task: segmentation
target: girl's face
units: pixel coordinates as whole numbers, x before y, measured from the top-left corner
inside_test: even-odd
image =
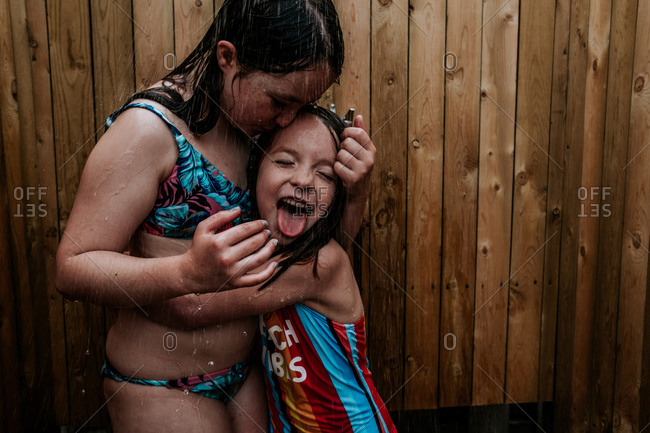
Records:
[[[310,228],[321,218],[325,216],[335,194],[336,176],[333,167],[337,152],[329,129],[314,115],[307,114],[297,117],[289,127],[280,130],[274,135],[272,143],[262,160],[259,169],[256,187],[257,203],[261,218],[267,220],[273,237],[278,239],[280,245],[285,245]]]
[[[324,93],[334,80],[330,69],[322,65],[314,65],[313,69],[282,74],[275,74],[259,72],[252,72],[240,77],[234,77],[238,67],[231,68],[224,71],[224,86],[221,105],[225,112],[230,123],[250,136],[255,136],[262,132],[267,132],[280,127],[286,127],[293,121],[299,109],[308,103],[316,100]]]

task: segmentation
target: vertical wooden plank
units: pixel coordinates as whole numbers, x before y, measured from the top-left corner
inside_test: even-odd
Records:
[[[10,0],[10,7],[16,69],[16,87],[19,106],[20,141],[9,144],[15,170],[20,170],[20,183],[11,190],[25,196],[15,205],[24,207],[25,212],[15,212],[13,223],[17,262],[21,267],[17,272],[26,276],[21,278],[20,295],[21,329],[26,330],[23,350],[29,349],[28,357],[33,366],[33,385],[26,405],[35,409],[27,421],[29,428],[37,430],[45,429],[55,422],[56,406],[56,397],[68,397],[55,392],[56,385],[65,390],[65,376],[51,368],[55,363],[65,371],[65,358],[51,352],[52,336],[62,336],[61,298],[55,304],[59,307],[54,317],[57,321],[48,320],[50,309],[48,295],[56,292],[54,285],[54,253],[57,247],[58,217],[56,210],[56,184],[53,140],[43,141],[43,136],[51,138],[51,118],[49,98],[49,75],[42,72],[43,61],[47,62],[47,55],[42,56],[43,49],[38,50],[38,40],[32,37],[29,26],[34,22],[28,22],[26,5],[23,1]],[[45,116],[36,115],[37,105],[40,101],[48,104],[37,109],[45,112]],[[46,35],[43,31],[38,36],[46,51]],[[39,22],[45,30],[45,16],[43,11]]]
[[[144,90],[154,84],[171,71],[177,63],[174,51],[174,12],[172,0],[132,0],[133,6],[133,15],[134,27],[133,31],[136,81],[136,91]]]
[[[50,374],[53,385],[54,410],[56,426],[69,424],[68,387],[65,346],[65,337],[63,307],[63,299],[54,286],[53,281],[55,263],[54,258],[58,247],[59,235],[58,227],[59,223],[56,178],[56,167],[53,125],[49,46],[47,28],[46,4],[45,0],[25,2],[25,9],[30,50],[32,90],[35,137],[35,149],[26,151],[38,157],[34,164],[36,177],[34,182],[47,187],[47,192],[40,200],[46,205],[47,215],[41,218],[42,226],[35,238],[44,241],[43,249],[38,246],[35,250],[44,257],[44,266],[36,269],[35,278],[45,278],[45,283],[35,282],[35,286],[47,289],[46,298],[48,303],[47,314],[49,321],[51,359],[46,354],[45,361],[51,367],[44,370],[44,374]],[[43,265],[37,261],[33,264],[37,267]]]
[[[404,390],[404,410],[431,409],[437,406],[438,396],[438,368],[441,256],[444,122],[444,75],[445,23],[446,3],[441,0],[410,1],[411,15],[409,50],[409,94],[413,96],[409,103],[407,214],[407,260],[406,289],[408,296],[405,302],[405,378],[410,380]]]
[[[340,79],[340,84],[335,84],[330,87],[322,99],[321,105],[326,106],[330,103],[335,103],[338,113],[342,115],[350,108],[355,108],[356,114],[363,115],[366,130],[370,131],[371,123],[370,111],[371,81],[370,71],[371,59],[370,53],[371,43],[371,0],[366,0],[362,2],[351,2],[340,0],[335,0],[334,4],[338,13],[344,39],[346,58]],[[362,225],[361,229],[348,252],[351,258],[359,284],[366,314],[370,314],[369,301],[370,301],[369,270],[370,262],[368,256],[370,249],[370,238],[369,227],[367,223]],[[365,208],[364,221],[370,221],[369,208]]]
[[[447,2],[447,65],[445,111],[444,199],[443,208],[441,321],[440,330],[441,339],[439,376],[440,406],[462,406],[471,404],[472,376],[473,317],[475,306],[474,297],[476,261],[476,230],[478,167],[479,117],[480,74],[482,2],[478,0],[463,2]],[[447,336],[457,343],[452,346],[445,343]]]
[[[570,367],[572,371],[572,410],[574,431],[590,431],[589,420],[589,399],[592,394],[591,384],[593,356],[595,292],[595,283],[598,252],[598,229],[600,213],[603,144],[604,134],[606,93],[601,90],[606,87],[609,46],[609,34],[611,26],[611,2],[607,1],[590,2],[586,74],[581,179],[578,191],[579,206],[578,239],[579,249],[577,261],[575,296],[573,347],[573,359]]]
[[[372,295],[369,328],[370,363],[374,366],[374,379],[381,396],[394,396],[386,406],[391,410],[399,410],[403,405],[400,390],[403,385],[403,339],[405,264],[406,182],[406,156],[408,85],[407,79],[408,27],[407,2],[402,0],[391,2],[379,0],[372,2],[372,103],[372,137],[377,148],[376,161],[372,179],[371,220],[371,255],[375,266],[371,267],[370,280]]]
[[[96,131],[94,115],[89,3],[78,0],[69,2],[47,1],[51,61],[53,113],[59,194],[60,227],[64,228],[71,209],[84,163],[94,144]],[[66,301],[64,309],[70,397],[71,425],[81,425],[89,421],[88,425],[102,424],[102,418],[90,418],[103,403],[100,371],[104,356],[103,339],[93,339],[92,336],[104,334],[104,318],[102,309],[97,306]]]
[[[553,401],[555,373],[559,275],[561,244],[561,227],[563,212],[562,194],[566,170],[564,170],[567,118],[567,106],[570,17],[570,0],[557,0],[555,4],[555,29],[553,49],[553,64],[551,105],[549,134],[550,138],[549,149],[549,156],[554,162],[548,163],[548,195],[546,211],[546,226],[544,260],[544,265],[540,341],[539,401]]]
[[[546,224],[548,165],[559,163],[549,158],[549,130],[552,81],[555,4],[551,1],[522,0],[519,45],[519,62],[518,71],[516,148],[515,153],[512,244],[510,272],[511,276],[508,327],[506,381],[508,395],[516,402],[536,402],[539,394],[540,331],[542,306],[542,297]]]
[[[8,432],[14,425],[21,431],[27,430],[24,423],[26,414],[23,390],[24,386],[21,380],[21,361],[18,349],[17,316],[15,309],[15,288],[14,275],[16,275],[13,259],[11,220],[13,215],[14,203],[10,200],[12,188],[11,167],[7,167],[5,147],[20,140],[20,135],[18,119],[18,106],[15,87],[16,80],[11,29],[10,25],[4,25],[0,30],[0,166],[2,174],[0,178],[0,246],[0,261],[1,269],[5,270],[0,277],[0,295],[4,301],[0,304],[0,340],[3,348],[0,358],[2,369],[3,390],[2,394],[4,402],[0,428]],[[1,0],[0,5],[0,22],[7,23],[11,21],[8,0]]]
[[[213,3],[206,0],[186,1],[188,0],[174,0],[174,22],[175,44],[175,51],[178,64],[180,64],[191,52],[201,40],[207,31],[213,19]]]
[[[639,425],[640,401],[640,386],[642,370],[643,348],[644,334],[640,332],[643,328],[648,285],[648,257],[650,230],[650,177],[647,170],[650,165],[650,154],[647,150],[650,139],[650,50],[650,2],[640,1],[638,5],[630,116],[628,159],[626,186],[625,211],[621,264],[620,297],[617,345],[620,349],[617,354],[616,363],[614,405],[614,432],[636,432],[647,426]]]
[[[565,210],[562,221],[562,239],[560,262],[557,344],[557,366],[555,379],[556,389],[554,420],[556,424],[555,431],[573,431],[583,427],[578,426],[583,416],[572,409],[575,399],[573,375],[574,361],[581,358],[575,354],[575,330],[576,308],[577,265],[579,250],[579,220],[580,204],[577,193],[582,179],[582,162],[583,156],[585,85],[586,75],[589,8],[589,0],[572,0],[571,5],[571,21],[569,54],[568,95],[565,162],[564,166],[563,205]]]
[[[634,36],[636,24],[637,0],[612,1],[612,16],[610,56],[607,89],[607,108],[605,126],[602,185],[610,194],[602,200],[601,207],[604,211],[600,220],[598,260],[596,286],[596,298],[594,334],[593,379],[590,407],[590,431],[599,432],[609,432],[613,430],[612,415],[615,365],[616,361],[616,335],[620,287],[621,245],[626,235],[623,231],[625,196],[625,170],[628,160],[628,144],[632,73],[634,56]]]
[[[497,0],[489,0],[484,3],[482,38],[482,55],[481,78],[479,182],[475,305],[474,320],[474,353],[472,402],[476,405],[504,403],[509,285],[512,197],[512,180],[514,153],[518,28],[519,2],[515,0],[505,4]],[[519,296],[518,287],[512,287],[510,291],[514,301]]]
[[[100,129],[108,115],[121,106],[124,101],[134,92],[133,24],[128,14],[132,11],[132,0],[100,0],[91,2],[92,36],[93,51],[95,106],[96,129]]]

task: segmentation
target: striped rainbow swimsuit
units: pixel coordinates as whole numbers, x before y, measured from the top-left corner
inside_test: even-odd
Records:
[[[364,322],[364,316],[354,324],[342,324],[333,321],[303,304],[295,304],[267,314],[260,320],[267,395],[270,414],[271,432],[366,432],[391,433],[396,431],[385,406],[374,387],[367,365]]]

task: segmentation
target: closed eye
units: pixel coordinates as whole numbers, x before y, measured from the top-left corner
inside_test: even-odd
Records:
[[[334,175],[324,172],[320,172],[320,175],[326,179],[327,181],[332,182],[335,180]]]

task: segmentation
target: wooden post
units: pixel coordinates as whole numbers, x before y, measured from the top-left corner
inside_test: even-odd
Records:
[[[480,0],[462,2],[447,2],[447,40],[445,60],[456,62],[446,66],[444,185],[442,252],[441,319],[440,376],[440,406],[461,406],[471,404],[472,378],[473,316],[475,308],[474,295],[476,272],[476,226],[478,179],[479,109],[480,62],[481,44],[482,4]],[[453,348],[445,343],[446,336],[452,336],[456,343]]]
[[[371,244],[370,255],[374,266],[370,267],[371,312],[368,329],[371,364],[374,370],[373,374],[379,393],[387,400],[392,396],[387,406],[391,410],[399,410],[402,406],[401,390],[404,383],[403,376],[403,331],[405,286],[406,200],[406,156],[408,85],[408,16],[404,11],[408,11],[408,2],[403,0],[393,1],[376,0],[372,4],[372,99],[374,106],[372,112],[372,137],[377,149],[376,162],[372,177],[371,220]]]
[[[443,160],[444,127],[445,43],[445,25],[446,3],[439,0],[411,1],[411,16],[409,50],[409,94],[413,96],[409,103],[407,211],[407,272],[405,310],[405,380],[409,380],[405,388],[404,410],[430,409],[438,405],[438,359],[440,347],[439,332],[442,224]]]
[[[476,405],[504,403],[507,334],[508,324],[508,296],[511,291],[514,303],[525,295],[510,277],[510,259],[512,200],[512,177],[514,156],[517,56],[519,2],[515,0],[505,4],[496,0],[488,0],[484,5],[482,30],[473,37],[479,38],[482,33],[482,60],[480,85],[474,88],[480,93],[480,129],[479,184],[476,259],[476,296],[474,314],[474,354],[472,403]]]

